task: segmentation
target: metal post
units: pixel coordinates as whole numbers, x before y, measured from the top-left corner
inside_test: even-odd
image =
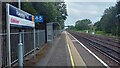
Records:
[[[36,56],[36,49],[35,38],[35,27],[34,30],[34,60]]]
[[[24,47],[24,38],[25,40],[24,36],[25,32],[24,34],[24,30],[22,30],[23,38],[22,37],[23,43],[23,56],[25,54]]]
[[[18,66],[21,68],[23,67],[23,50],[22,37],[22,32],[20,28],[19,30],[19,38],[18,51]],[[18,5],[19,9],[21,9],[21,5],[20,0],[18,0]]]
[[[7,8],[6,9],[6,13],[7,25],[7,42],[8,54],[8,66],[11,68],[11,51],[10,38],[10,29],[9,16],[8,17],[9,13],[9,4],[6,4]]]
[[[59,25],[60,29],[59,32],[59,36],[61,34],[62,30],[62,28],[60,24]]]
[[[39,42],[40,42],[39,37],[39,29],[38,32],[38,47],[40,45]]]
[[[0,27],[0,33],[2,33],[2,2],[0,0],[0,24],[1,22]],[[2,61],[2,44],[1,46],[2,42],[1,40],[2,40],[0,35],[0,43],[1,41],[0,46],[0,60]],[[2,67],[2,63],[1,61],[0,63],[0,67]]]
[[[47,23],[45,21],[44,25],[45,29],[45,43],[47,43],[47,35],[48,37],[47,32]]]
[[[22,33],[20,29],[19,34],[19,38],[18,51],[18,64],[20,68],[23,66],[23,50],[22,37]]]
[[[20,0],[18,0],[18,5],[19,9],[21,9],[21,5]]]

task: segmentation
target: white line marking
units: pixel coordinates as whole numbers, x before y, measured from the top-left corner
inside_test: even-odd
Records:
[[[72,42],[76,42],[76,40],[71,40]]]
[[[82,48],[83,47],[91,54],[98,60],[105,66],[108,68],[110,68],[107,64],[96,55],[84,45],[73,36],[69,33],[67,31],[67,33],[73,37],[81,46],[82,44]]]

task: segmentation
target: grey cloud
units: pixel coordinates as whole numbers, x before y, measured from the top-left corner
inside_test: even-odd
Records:
[[[111,6],[114,6],[115,4],[115,2],[69,2],[68,4],[67,2],[68,12],[68,16],[69,14],[68,18],[65,23],[67,25],[71,24],[75,24],[75,20],[76,21],[79,19],[87,19],[85,18],[91,19],[93,23],[99,21],[101,17],[102,16],[105,9]]]
[[[70,2],[116,2],[116,0],[65,0],[63,1]]]

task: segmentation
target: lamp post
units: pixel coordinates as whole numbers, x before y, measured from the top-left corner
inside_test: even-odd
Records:
[[[19,37],[18,50],[18,64],[19,68],[23,68],[23,49],[22,36],[22,31],[23,30],[19,29]],[[21,9],[21,4],[20,0],[18,0],[18,8]]]

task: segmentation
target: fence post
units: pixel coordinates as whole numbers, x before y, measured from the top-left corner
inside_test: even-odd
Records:
[[[2,23],[2,2],[0,0],[0,23]],[[2,41],[1,36],[0,34],[0,41],[1,42],[0,45],[0,60],[2,61],[2,44],[1,46],[2,42],[1,39]],[[2,24],[0,24],[0,33],[1,35],[2,33]],[[0,63],[0,67],[2,67],[2,63],[1,61]]]
[[[39,37],[40,34],[39,33],[40,33],[38,29],[38,46],[40,45],[39,42],[40,42]]]
[[[47,43],[47,23],[46,22],[44,23],[45,29],[45,43]]]
[[[34,29],[34,60],[36,57],[36,45],[35,40],[36,42],[35,37],[35,32],[36,34],[35,30],[35,26]]]
[[[9,13],[9,4],[6,4],[7,8],[6,9],[6,14],[7,26],[7,43],[8,55],[8,66],[11,68],[11,51],[10,38],[10,29],[9,16],[8,17]]]
[[[19,68],[24,68],[22,67],[23,65],[23,50],[22,37],[22,33],[20,29],[19,31],[19,38],[18,51],[18,62]]]
[[[24,33],[25,35],[24,30],[22,30],[23,38],[23,56],[25,54],[24,45]]]

